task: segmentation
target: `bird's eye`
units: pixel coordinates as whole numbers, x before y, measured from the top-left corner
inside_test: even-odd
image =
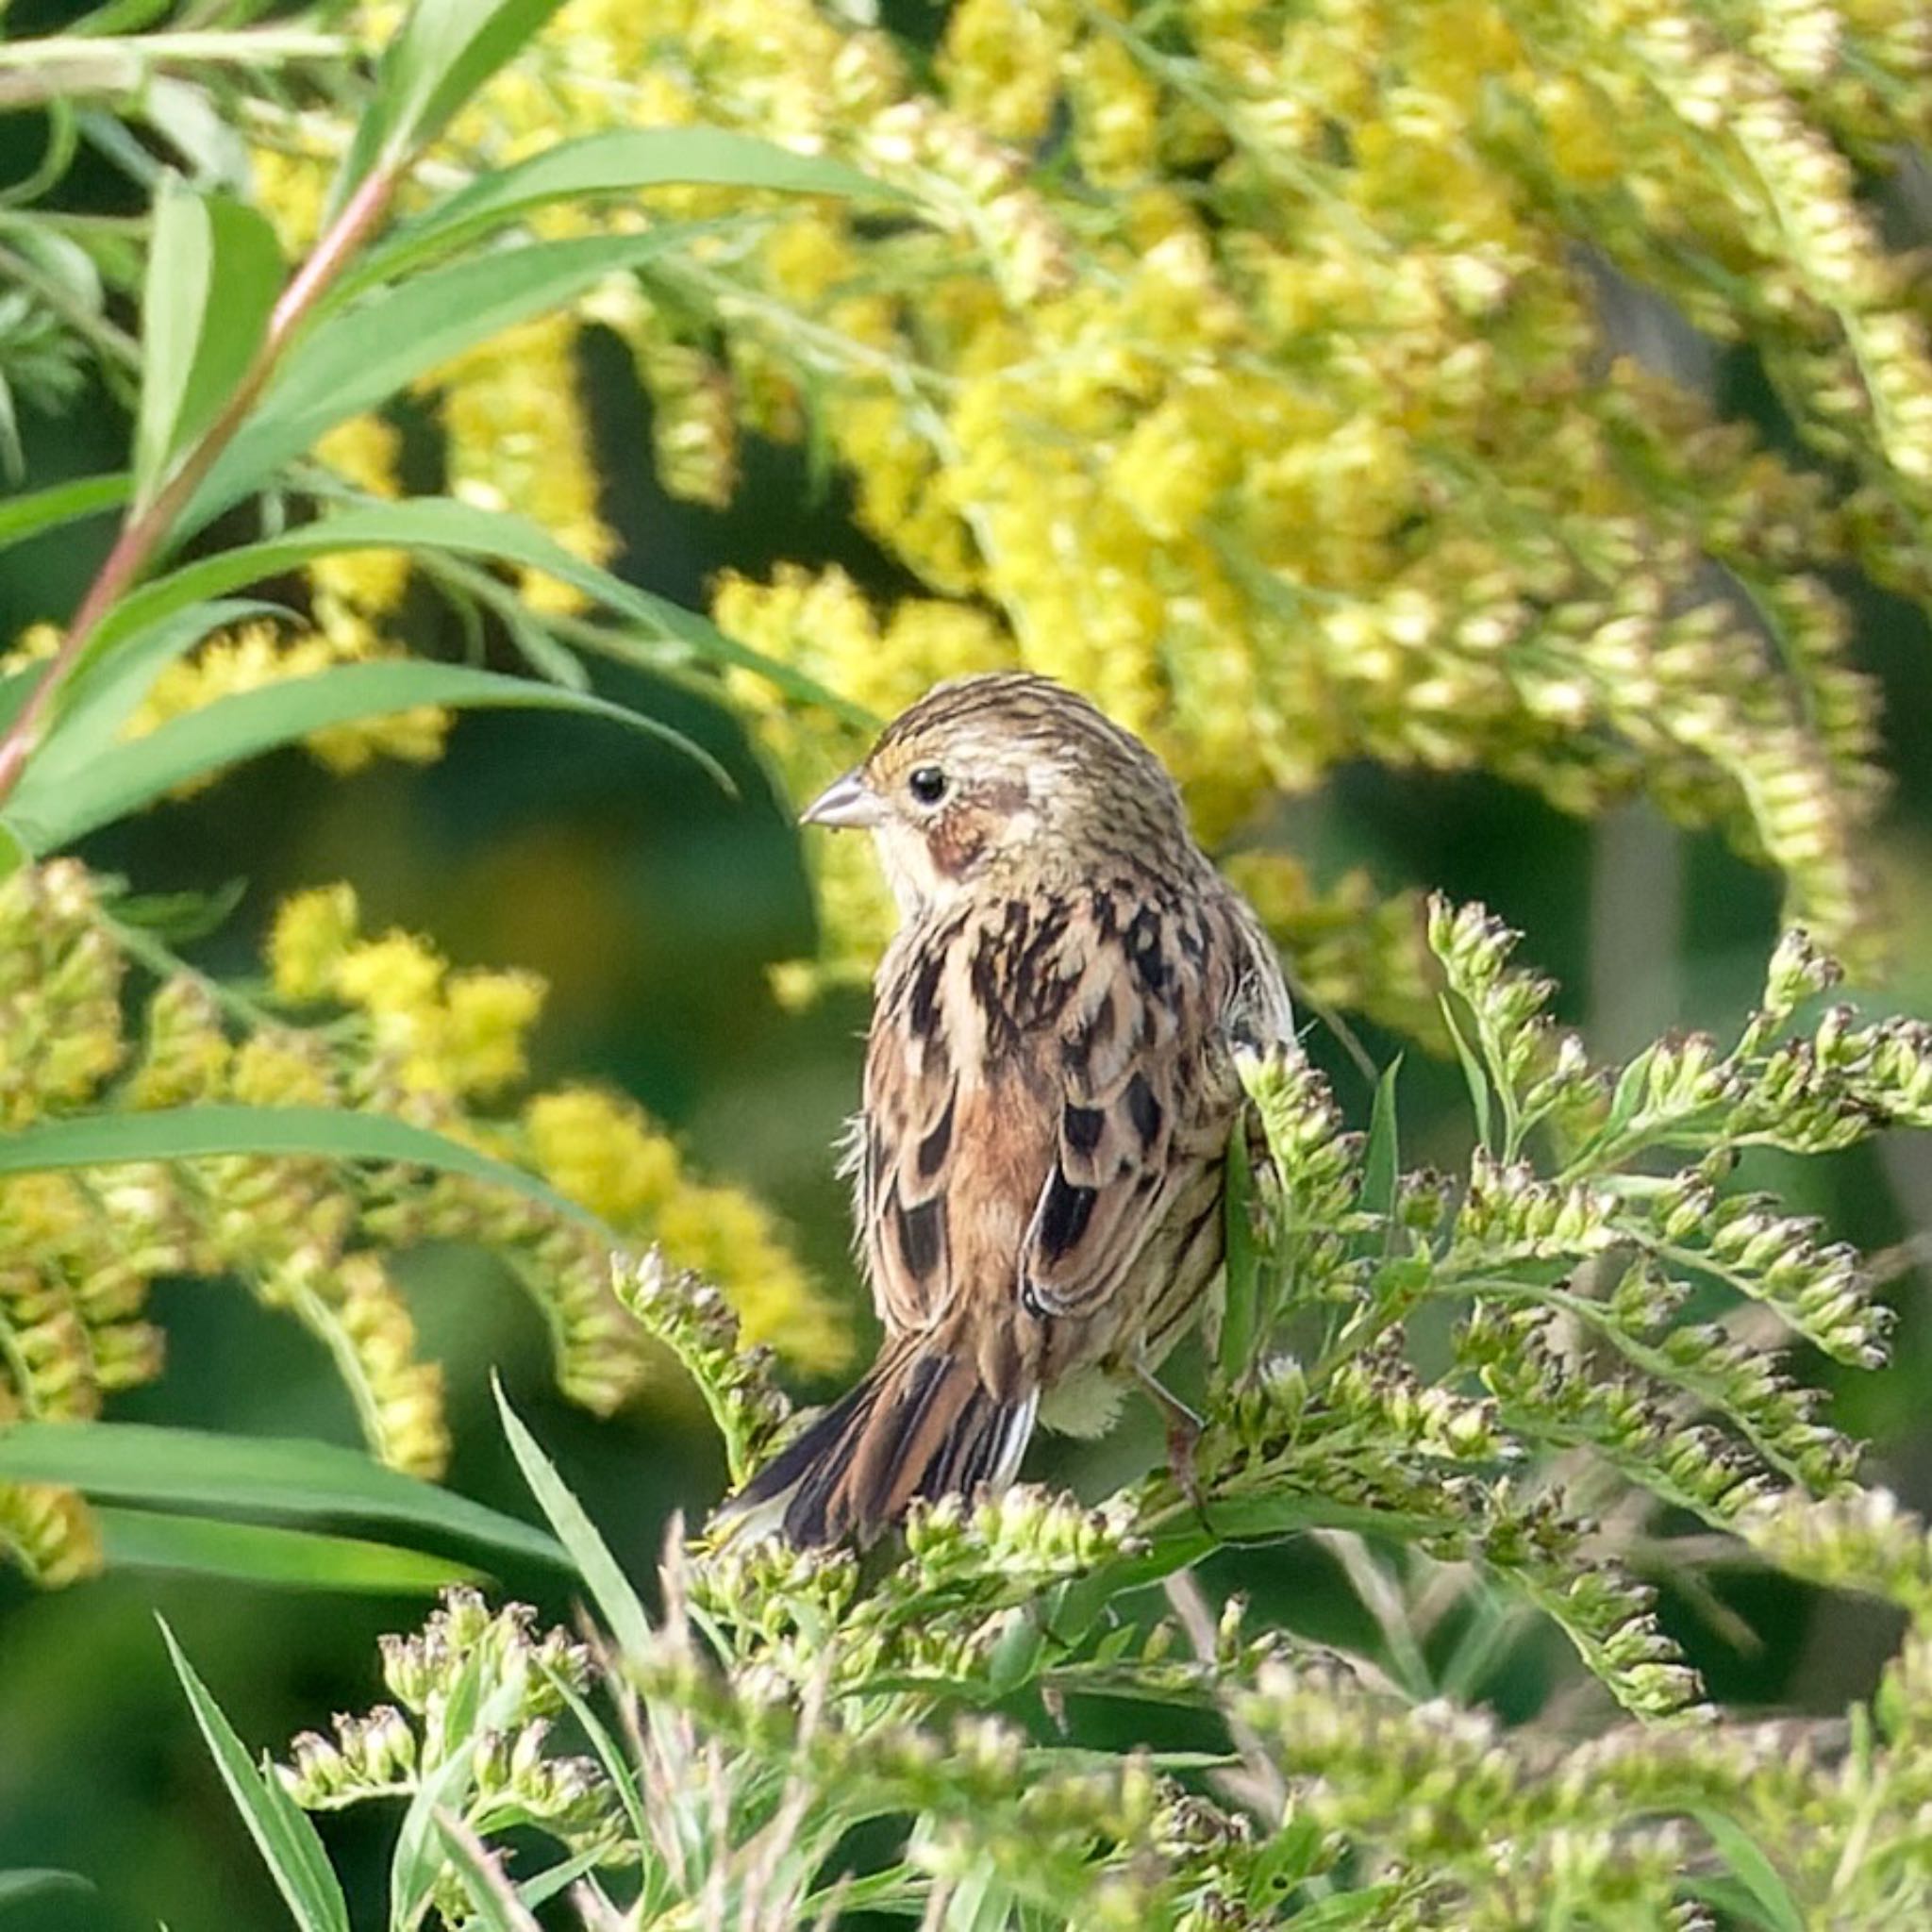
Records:
[[[912,796],[921,804],[930,806],[937,804],[946,793],[948,780],[942,770],[935,765],[921,765],[908,774],[908,785]]]

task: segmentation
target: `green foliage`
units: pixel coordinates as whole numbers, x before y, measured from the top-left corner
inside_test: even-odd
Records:
[[[781,1927],[867,1906],[949,1925],[1657,1926],[1718,1907],[1741,1925],[1907,1924],[1932,1905],[1921,1732],[1932,1727],[1932,1546],[1779,1371],[1766,1324],[1861,1366],[1879,1359],[1884,1326],[1856,1260],[1762,1198],[1724,1191],[1740,1147],[1831,1148],[1924,1110],[1932,1043],[1913,1028],[1800,1008],[1833,971],[1794,935],[1734,1045],[1661,1041],[1618,1070],[1592,1067],[1574,1040],[1541,1018],[1551,986],[1509,963],[1513,937],[1476,908],[1435,908],[1430,932],[1492,1122],[1460,1180],[1397,1168],[1394,1085],[1383,1082],[1367,1141],[1347,1134],[1319,1077],[1292,1052],[1255,1061],[1246,1075],[1269,1157],[1254,1174],[1255,1350],[1215,1375],[1192,1501],[1163,1469],[1094,1506],[1030,1488],[918,1510],[887,1566],[734,1533],[665,1551],[662,1616],[650,1624],[528,1432],[505,1412],[531,1486],[624,1641],[593,1653],[458,1591],[419,1636],[385,1646],[391,1706],[296,1741],[283,1782],[304,1806],[330,1807],[399,1793],[452,1811],[461,1830],[417,1841],[391,1924],[409,1926],[428,1898],[455,1924],[497,1924],[524,1863],[480,1864],[477,1841],[532,1824],[580,1865],[571,1890],[580,1924],[678,1924],[690,1911]],[[1908,1621],[1902,1648],[1843,1744],[1830,1724],[1720,1720],[1657,1621],[1629,1559],[1689,1584],[1713,1561],[1745,1559],[1894,1604]],[[1180,1570],[1224,1546],[1316,1532],[1339,1551],[1381,1635],[1359,1653],[1245,1626],[1239,1600],[1213,1607]],[[1525,1620],[1546,1619],[1568,1637],[1583,1674],[1561,1688],[1566,1724],[1507,1728],[1467,1698],[1498,1641],[1521,1641]],[[758,1379],[701,1285],[641,1269],[657,1322],[728,1430]],[[1101,1752],[1064,1740],[1064,1712],[1081,1701],[1195,1710],[1220,1740],[1207,1750]],[[1141,1594],[1166,1577],[1173,1616],[1150,1618]]]
[[[1932,1028],[1825,1005],[1837,969],[1793,933],[1736,1037],[1674,1036],[1599,1068],[1496,921],[1290,854],[1276,805],[1348,760],[1489,774],[1575,812],[1641,793],[1776,871],[1790,909],[1863,970],[1878,958],[1876,692],[1847,644],[1857,595],[1927,599],[1932,376],[1908,248],[1924,235],[1907,158],[1932,125],[1932,51],[1919,5],[1309,6],[957,0],[920,47],[813,0],[581,5],[547,38],[556,0],[330,1],[269,16],[251,1],[213,11],[108,4],[68,33],[0,44],[0,103],[43,116],[45,149],[0,195],[0,469],[22,469],[21,407],[58,411],[97,383],[130,413],[123,468],[0,505],[0,545],[119,525],[65,629],[28,632],[0,672],[0,1545],[42,1583],[118,1563],[280,1585],[448,1592],[422,1632],[384,1643],[388,1703],[259,1769],[170,1637],[192,1715],[296,1923],[336,1928],[349,1908],[303,1809],[399,1802],[389,1924],[528,1928],[546,1899],[586,1925],[809,1925],[869,1909],[962,1932],[1006,1927],[1898,1925],[1931,1910],[1932,1543],[1879,1489],[1800,1372],[1876,1367],[1890,1324],[1861,1257],[1796,1208],[1795,1164],[1932,1121]],[[619,722],[723,775],[680,731],[593,689],[607,662],[743,708],[792,788],[846,759],[858,730],[942,674],[1018,659],[1075,680],[1155,741],[1312,991],[1457,1056],[1474,1141],[1454,1175],[1418,1167],[1391,1066],[1358,1136],[1298,1051],[1247,1066],[1256,1133],[1230,1151],[1230,1282],[1193,1485],[1157,1471],[1095,1502],[1028,1487],[916,1514],[892,1559],[670,1537],[655,1617],[532,1434],[504,1404],[509,1445],[556,1540],[429,1486],[449,1454],[439,1366],[421,1358],[394,1266],[414,1246],[460,1241],[507,1261],[543,1315],[565,1392],[603,1414],[677,1364],[744,1475],[780,1437],[789,1407],[738,1319],[822,1371],[844,1337],[754,1202],[691,1177],[661,1128],[591,1088],[520,1096],[532,976],[452,969],[421,940],[362,935],[347,887],[289,901],[260,979],[211,980],[177,956],[226,906],[146,901],[72,857],[75,841],[293,741],[333,763],[436,755],[452,709],[503,706]],[[575,352],[592,326],[629,354],[667,491],[722,510],[749,436],[802,443],[918,595],[882,612],[839,570],[723,577],[708,617],[614,575]],[[102,1407],[160,1371],[149,1291],[169,1275],[225,1280],[305,1326],[332,1359],[369,1452],[102,1423]],[[1658,1617],[1651,1578],[1718,1617],[1717,1564],[1879,1599],[1906,1626],[1897,1656],[1846,1726],[1722,1713]],[[1191,1566],[1294,1540],[1329,1555],[1367,1633],[1339,1650],[1208,1599]],[[583,1642],[485,1599],[463,1566],[328,1524],[573,1563],[608,1634]],[[870,959],[882,898],[832,870],[821,879],[832,965]],[[442,494],[406,497],[393,413],[438,419]],[[1756,428],[1721,414],[1715,352],[1776,399]],[[1486,1707],[1499,1657],[1541,1663],[1557,1654],[1510,1724]],[[426,661],[424,613],[454,615],[465,662]]]

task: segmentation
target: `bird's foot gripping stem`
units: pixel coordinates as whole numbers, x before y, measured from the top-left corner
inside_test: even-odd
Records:
[[[1134,1378],[1162,1417],[1166,1432],[1169,1467],[1179,1491],[1198,1514],[1206,1514],[1195,1457],[1205,1427],[1202,1418],[1170,1391],[1142,1363],[1135,1363]]]

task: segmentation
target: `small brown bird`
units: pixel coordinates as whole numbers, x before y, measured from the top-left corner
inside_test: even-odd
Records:
[[[853,1129],[858,1238],[886,1335],[877,1359],[859,1384],[795,1438],[730,1506],[733,1514],[778,1524],[795,1544],[872,1541],[915,1500],[1010,1483],[1038,1419],[1074,1434],[1100,1433],[1131,1381],[1148,1387],[1185,1439],[1188,1414],[1152,1380],[1154,1370],[1218,1288],[1224,1255],[1224,1154],[1242,1106],[1234,1051],[1289,1038],[1291,1009],[1275,956],[1256,918],[1191,838],[1177,789],[1149,749],[1079,696],[1040,675],[1000,674],[943,683],[891,724],[866,759],[806,808],[804,823],[872,830],[903,919],[877,973],[860,1113]]]

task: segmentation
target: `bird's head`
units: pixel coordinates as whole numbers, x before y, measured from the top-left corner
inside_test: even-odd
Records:
[[[1017,673],[973,675],[939,685],[891,723],[864,760],[823,792],[802,814],[803,823],[870,829],[903,915],[990,881],[1000,888],[1074,874],[1110,857],[1161,859],[1191,851],[1178,793],[1148,748],[1075,693],[1045,677]]]

